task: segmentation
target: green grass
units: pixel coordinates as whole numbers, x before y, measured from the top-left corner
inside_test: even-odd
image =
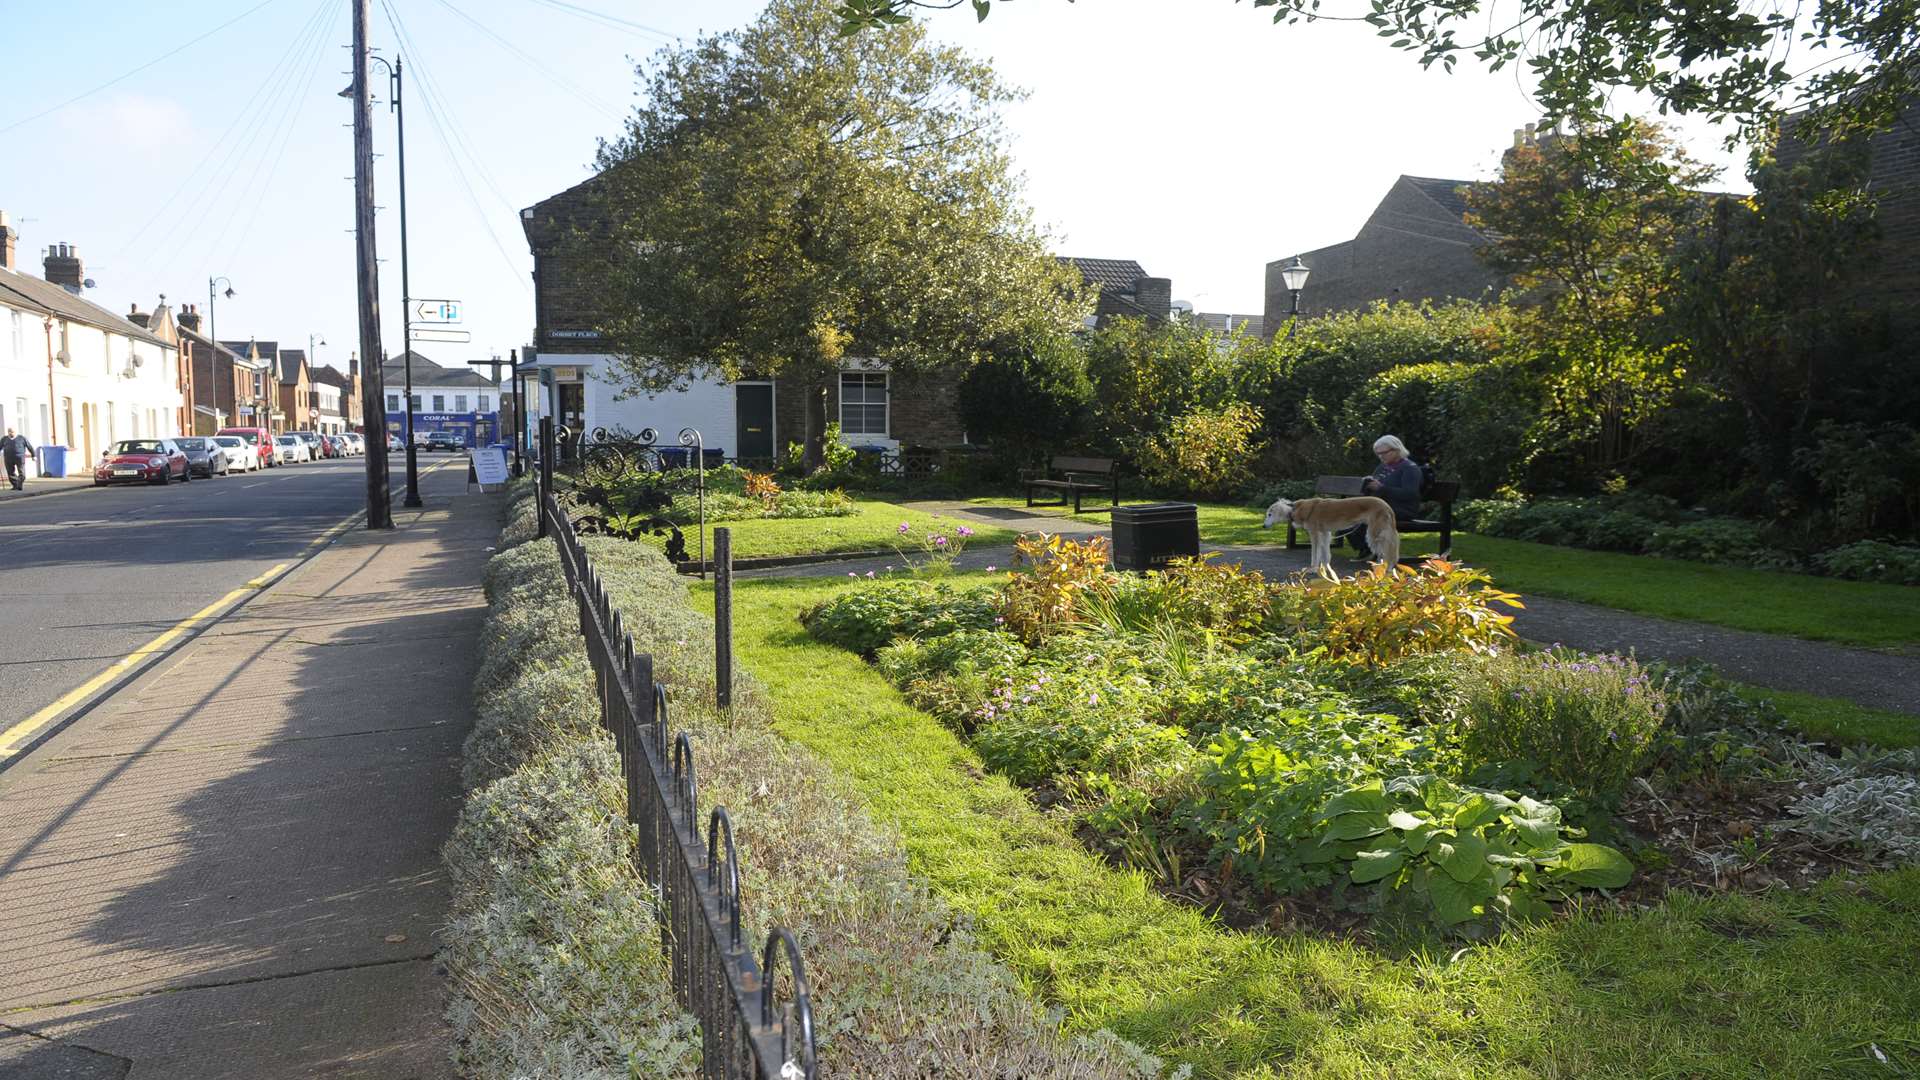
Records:
[[[1911,648],[1920,642],[1920,589],[1571,548],[1455,533],[1453,551],[1457,558],[1489,571],[1499,585],[1512,591],[1573,599],[1622,610],[1769,633],[1876,648]],[[1284,530],[1263,529],[1264,510],[1221,504],[1200,504],[1199,519],[1202,541],[1213,545],[1284,543]],[[1403,543],[1404,554],[1423,554],[1435,551],[1437,536],[1410,533]],[[989,498],[972,500],[983,505],[1020,505],[1017,499]]]
[[[858,499],[854,516],[795,519],[761,519],[720,523],[732,531],[733,556],[737,559],[880,550],[887,551],[902,538],[896,530],[903,521],[910,523],[915,546],[908,549],[917,553],[918,538],[930,528],[949,533],[963,524],[975,531],[970,546],[1009,544],[1019,535],[1015,530],[939,517],[886,502]],[[698,557],[699,547],[694,530],[688,527],[686,540],[690,557]],[[663,541],[647,536],[647,540],[658,545]],[[709,531],[708,551],[711,556],[712,539]]]
[[[1151,1049],[1191,1063],[1206,1077],[1741,1077],[1909,1075],[1920,1068],[1920,980],[1911,979],[1912,940],[1920,930],[1920,869],[1873,876],[1857,891],[1834,883],[1810,895],[1679,897],[1637,915],[1578,915],[1471,948],[1399,959],[1317,936],[1264,936],[1229,932],[1153,893],[1138,875],[1108,866],[977,759],[952,732],[910,704],[856,656],[812,640],[795,621],[798,610],[845,587],[845,582],[791,579],[742,582],[734,600],[739,658],[770,687],[778,729],[845,772],[879,822],[898,831],[915,872],[972,920],[983,943],[1012,968],[1034,997],[1063,1009],[1071,1028],[1109,1027]],[[1869,1047],[1877,1045],[1893,1064],[1876,1065]]]
[[[1920,716],[1860,705],[1847,701],[1798,692],[1748,686],[1740,691],[1749,697],[1771,700],[1791,725],[1810,736],[1842,742],[1861,742],[1891,748],[1920,747]]]

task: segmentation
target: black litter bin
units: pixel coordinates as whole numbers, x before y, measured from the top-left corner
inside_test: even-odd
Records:
[[[1199,553],[1197,505],[1173,502],[1132,506],[1115,507],[1111,512],[1112,552],[1114,565],[1117,570],[1141,572],[1165,568],[1169,561],[1178,557],[1197,557]]]

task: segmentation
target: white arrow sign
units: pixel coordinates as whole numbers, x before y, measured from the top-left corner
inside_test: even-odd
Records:
[[[415,322],[454,324],[462,322],[462,305],[459,300],[412,300],[412,317]]]
[[[463,330],[442,329],[433,327],[415,327],[412,331],[411,338],[415,341],[469,343],[471,338],[470,332]]]

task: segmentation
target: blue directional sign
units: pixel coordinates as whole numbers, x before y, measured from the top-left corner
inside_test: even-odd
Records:
[[[462,303],[456,300],[434,299],[418,299],[410,301],[412,321],[423,323],[456,324],[462,321]]]

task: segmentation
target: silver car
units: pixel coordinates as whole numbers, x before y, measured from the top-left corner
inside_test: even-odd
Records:
[[[226,450],[213,439],[205,437],[183,436],[172,440],[187,454],[189,475],[209,477],[228,475],[230,463]]]

